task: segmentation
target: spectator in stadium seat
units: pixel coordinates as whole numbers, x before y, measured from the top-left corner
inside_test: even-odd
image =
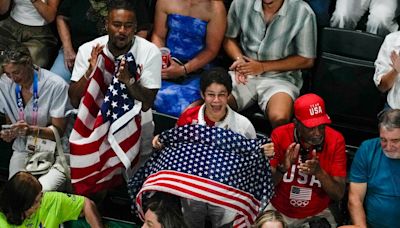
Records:
[[[25,169],[27,159],[32,152],[27,145],[29,139],[36,144],[38,138],[49,139],[55,141],[55,137],[53,131],[48,127],[51,125],[57,129],[59,134],[63,141],[67,141],[66,136],[64,134],[67,123],[67,113],[71,108],[68,98],[68,84],[51,72],[33,65],[29,52],[26,48],[22,48],[14,50],[6,50],[4,56],[4,61],[2,67],[5,74],[0,76],[0,110],[6,114],[6,123],[11,124],[12,130],[0,133],[0,138],[7,142],[13,142],[13,154],[10,160],[9,171],[9,179],[17,172]],[[64,186],[68,167],[57,158],[55,163],[49,171],[38,178],[45,191],[52,191],[57,190]],[[63,150],[67,151],[66,146]]]
[[[381,92],[388,92],[387,97],[387,104],[389,108],[398,109],[400,108],[400,82],[398,79],[400,75],[400,32],[394,32],[388,35],[387,35],[381,47],[375,62],[375,68],[374,81],[376,85]]]
[[[294,116],[293,123],[287,124],[274,129],[271,135],[275,150],[275,155],[271,162],[273,178],[276,184],[275,194],[267,208],[268,209],[280,211],[289,227],[303,227],[303,225],[314,223],[320,224],[329,223],[331,227],[336,227],[336,223],[331,211],[328,207],[331,200],[339,200],[343,197],[345,190],[346,166],[345,141],[342,135],[327,125],[331,123],[331,121],[325,110],[325,105],[323,99],[317,95],[313,94],[306,94],[296,99],[294,103]]]
[[[84,216],[90,227],[95,228],[105,227],[101,224],[101,219],[94,203],[88,198],[81,196],[56,192],[42,192],[42,186],[34,176],[26,172],[18,172],[6,183],[0,197],[0,227],[4,228],[21,227],[59,227],[64,221],[75,220],[79,217]]]
[[[130,73],[125,61],[118,70],[118,80],[126,85],[128,92],[128,96],[134,100],[142,102],[141,125],[142,123],[140,151],[142,156],[150,155],[152,150],[151,143],[153,136],[154,128],[151,108],[158,90],[161,85],[161,54],[159,50],[155,45],[140,37],[135,35],[136,31],[136,3],[128,0],[115,0],[110,2],[107,19],[105,24],[108,35],[103,36],[86,43],[79,47],[71,77],[71,82],[69,90],[69,96],[74,107],[78,108],[85,91],[86,86],[90,81],[90,77],[95,69],[98,56],[103,52],[108,58],[113,59],[129,52],[134,56],[137,67],[137,73],[140,73],[140,80],[135,81],[135,76]],[[141,161],[145,161],[147,157],[143,157]]]
[[[231,74],[234,79],[234,86],[229,103],[234,110],[242,110],[257,102],[259,106],[269,120],[273,128],[289,122],[292,114],[293,100],[298,96],[303,83],[301,70],[313,67],[316,54],[317,31],[315,14],[307,3],[301,0],[234,0],[228,12],[228,27],[225,35],[224,46],[226,52],[234,61],[230,68]]]
[[[270,210],[266,210],[268,211],[265,211],[257,217],[257,218],[254,225],[252,225],[252,228],[287,228],[287,225],[282,216],[278,211]]]
[[[204,104],[187,109],[182,113],[177,122],[177,126],[183,126],[189,124],[195,124],[220,127],[231,130],[248,138],[256,138],[256,133],[252,124],[247,118],[232,110],[227,104],[228,98],[232,90],[232,82],[231,78],[226,70],[219,67],[204,71],[201,77],[200,82],[201,95],[204,100]],[[189,199],[182,199],[183,213],[187,225],[192,228],[203,228],[205,222],[206,216],[210,217],[213,227],[230,227],[235,217],[235,213],[220,207],[202,202]],[[267,156],[273,156],[273,146],[271,143],[263,144],[264,154]],[[163,146],[159,141],[157,135],[153,140],[153,147],[159,149]]]
[[[361,18],[367,11],[369,8],[369,13],[368,20],[366,26],[366,31],[370,33],[377,34],[385,37],[388,33],[397,31],[399,27],[398,23],[396,21],[396,17],[399,16],[399,7],[398,9],[399,1],[397,0],[336,0],[336,8],[332,16],[330,23],[331,27],[335,27],[349,29],[355,29],[358,23]]]
[[[59,35],[62,43],[62,47],[59,51],[55,61],[50,70],[51,71],[60,76],[69,83],[77,51],[80,45],[96,38],[106,33],[104,25],[104,19],[107,15],[107,8],[106,1],[95,1],[83,0],[77,1],[67,0],[63,0],[60,5],[57,15],[56,22]],[[137,17],[138,21],[138,27],[137,32],[139,36],[146,38],[149,27],[149,21],[145,4],[145,2],[141,0],[136,0],[139,8]],[[98,7],[101,3],[105,7]]]
[[[154,25],[152,40],[158,47],[166,47],[170,49],[172,58],[169,66],[162,70],[162,86],[156,97],[155,104],[155,109],[159,112],[164,113],[178,117],[189,105],[194,106],[201,100],[199,85],[200,81],[200,72],[205,68],[209,68],[212,61],[217,55],[220,49],[226,26],[226,12],[223,1],[209,0],[197,0],[193,1],[185,0],[157,0]]]
[[[0,14],[4,14],[11,8],[10,16],[4,20],[0,22],[0,51],[3,50],[24,46],[28,48],[33,60],[33,63],[41,67],[49,67],[56,51],[57,39],[49,24],[53,22],[56,16],[57,8],[59,4],[60,0],[48,0],[44,1],[40,0],[0,0]],[[0,65],[1,63],[1,56],[0,58]]]
[[[397,227],[400,216],[400,212],[398,209],[400,206],[400,175],[400,109],[392,109],[385,112],[379,117],[379,138],[370,139],[363,142],[356,153],[352,163],[349,178],[350,183],[348,207],[353,224],[357,225],[362,228],[371,227],[371,228],[392,227]]]
[[[143,224],[142,228],[185,228],[187,227],[184,221],[179,197],[169,194],[160,192],[156,192],[155,195],[150,198],[145,210],[144,224]]]

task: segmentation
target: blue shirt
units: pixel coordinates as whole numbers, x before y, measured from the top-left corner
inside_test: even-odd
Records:
[[[389,159],[384,153],[380,144],[380,138],[375,138],[363,142],[357,152],[353,161],[349,178],[350,182],[361,183],[367,183],[367,190],[364,202],[364,208],[367,218],[368,226],[373,228],[398,227],[400,219],[400,159]]]

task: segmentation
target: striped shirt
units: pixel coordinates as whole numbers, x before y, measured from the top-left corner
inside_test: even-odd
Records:
[[[265,22],[262,6],[262,0],[234,0],[229,10],[228,17],[228,27],[225,36],[231,38],[235,38],[239,37],[241,48],[245,55],[251,58],[262,61],[282,59],[294,55],[298,55],[308,58],[316,58],[316,53],[317,35],[316,18],[314,13],[307,3],[301,0],[284,0],[283,4],[269,24]],[[302,83],[301,72],[299,71],[277,72],[265,72],[262,76],[276,77],[290,82],[299,87]]]

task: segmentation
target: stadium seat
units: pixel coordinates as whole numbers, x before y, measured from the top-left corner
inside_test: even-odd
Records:
[[[377,115],[382,109],[386,100],[386,95],[379,92],[373,81],[374,70],[374,62],[376,58],[383,40],[382,37],[372,34],[358,31],[346,30],[334,28],[323,28],[319,45],[320,49],[311,81],[311,91],[321,96],[325,100],[327,111],[333,121],[332,125],[344,134],[347,144],[358,146],[365,139],[377,136]]]

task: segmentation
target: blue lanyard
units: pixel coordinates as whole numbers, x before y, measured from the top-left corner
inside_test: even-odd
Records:
[[[34,71],[33,86],[33,105],[32,112],[33,110],[32,117],[32,124],[35,125],[37,124],[38,108],[38,98],[39,100],[38,91],[38,73],[35,69]],[[17,84],[15,89],[17,106],[18,106],[19,116],[19,120],[25,120],[24,115],[24,108],[23,99],[21,91],[21,86]]]

